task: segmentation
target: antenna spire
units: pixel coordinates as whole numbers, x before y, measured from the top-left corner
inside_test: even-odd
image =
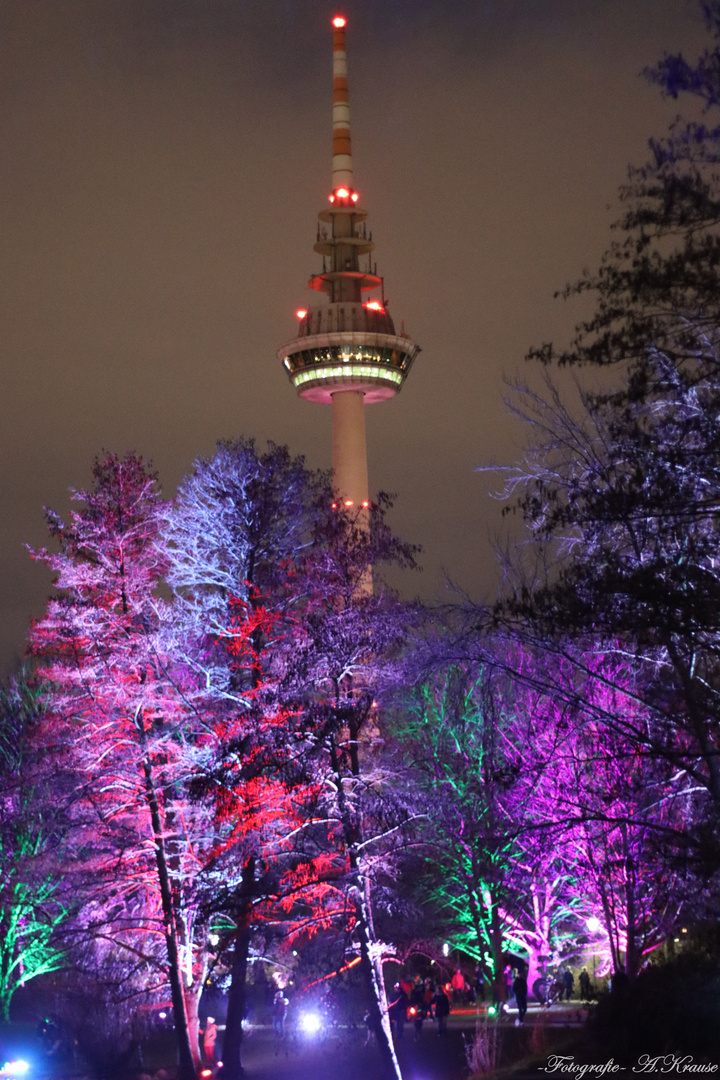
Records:
[[[332,19],[333,31],[333,148],[332,171],[332,192],[342,189],[353,191],[353,177],[348,90],[347,61],[345,38],[346,18],[338,14]]]

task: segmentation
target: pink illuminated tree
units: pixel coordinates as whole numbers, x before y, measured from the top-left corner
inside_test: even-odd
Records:
[[[565,886],[567,908],[572,914],[576,939],[586,936],[588,920],[597,920],[604,928],[604,938],[613,970],[624,970],[631,979],[638,973],[644,954],[664,941],[676,926],[697,883],[688,860],[688,834],[697,818],[699,792],[686,776],[642,748],[652,744],[656,715],[637,696],[633,665],[602,652],[577,653],[571,661],[554,656],[536,656],[533,663],[516,664],[517,678],[526,684],[527,706],[533,714],[532,754],[540,767],[533,769],[518,794],[542,829],[531,837],[531,845],[551,841]],[[518,847],[528,847],[525,838],[518,836]],[[648,737],[638,739],[644,729]]]
[[[113,455],[95,461],[92,489],[72,493],[81,509],[72,511],[67,525],[51,512],[47,523],[57,550],[33,553],[56,573],[56,596],[31,631],[30,646],[39,663],[49,708],[41,734],[43,748],[74,781],[70,810],[74,819],[77,880],[82,876],[89,890],[83,898],[87,929],[99,940],[108,935],[114,946],[146,964],[149,984],[170,983],[182,1079],[193,1080],[198,1065],[197,1012],[206,966],[206,928],[193,892],[192,880],[202,863],[209,825],[205,808],[186,799],[186,750],[203,732],[196,713],[187,701],[185,673],[166,648],[167,606],[156,595],[166,564],[157,543],[160,500],[155,477],[142,460],[128,453],[123,459]]]

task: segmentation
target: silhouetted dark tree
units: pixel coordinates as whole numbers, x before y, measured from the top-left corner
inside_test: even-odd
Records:
[[[532,573],[516,578],[513,595],[495,612],[529,640],[544,643],[583,638],[633,656],[635,691],[656,716],[651,730],[636,734],[644,749],[667,760],[707,792],[707,826],[698,822],[698,841],[709,838],[720,810],[720,447],[716,429],[720,406],[720,316],[717,287],[720,270],[720,126],[709,121],[717,111],[720,86],[720,5],[713,0],[703,6],[713,44],[694,66],[679,57],[667,58],[650,74],[668,95],[691,94],[705,106],[707,121],[677,122],[665,139],[651,142],[652,160],[633,172],[623,194],[627,210],[601,268],[567,291],[592,294],[596,302],[595,315],[579,325],[573,345],[561,352],[548,345],[530,354],[549,364],[615,367],[611,388],[581,390],[577,406],[569,406],[549,381],[545,396],[522,387],[514,405],[533,427],[534,443],[524,464],[511,476],[507,495],[520,493],[516,503],[535,541]]]

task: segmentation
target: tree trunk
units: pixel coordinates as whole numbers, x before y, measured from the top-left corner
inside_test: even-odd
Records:
[[[179,953],[177,930],[170,878],[165,852],[163,832],[160,811],[152,775],[152,767],[146,752],[142,762],[147,800],[150,811],[155,847],[156,864],[163,911],[170,986],[178,1053],[178,1080],[196,1080],[199,1064],[199,1051],[196,1039],[194,1049],[191,1041]]]
[[[222,1058],[223,1064],[222,1075],[225,1080],[240,1080],[245,1075],[241,1059],[243,1036],[242,1024],[246,1009],[246,984],[250,938],[250,926],[255,875],[255,859],[252,858],[244,865],[240,891],[240,900],[237,916],[237,928],[234,942],[231,969],[231,982],[228,999],[228,1008]]]
[[[381,957],[377,948],[373,929],[368,882],[360,870],[356,868],[355,908],[357,921],[355,929],[360,943],[361,963],[360,968],[367,988],[371,1029],[376,1036],[382,1062],[383,1074],[389,1080],[402,1080],[402,1076],[394,1048],[385,992]],[[351,852],[351,862],[355,862],[355,853]]]
[[[494,970],[494,998],[502,1005],[507,1001],[507,990],[504,970],[502,940],[502,930],[497,902],[493,898],[490,935],[491,936]]]
[[[367,991],[371,1028],[376,1035],[383,1065],[383,1072],[388,1080],[402,1080],[402,1076],[394,1049],[385,993],[381,959],[375,938],[371,910],[369,881],[360,866],[357,847],[359,830],[348,805],[335,741],[332,736],[329,741],[330,756],[338,800],[338,804],[354,887],[352,891],[357,922],[355,928],[360,944],[361,968]],[[360,725],[356,722],[350,722],[351,768],[353,776],[359,776],[360,770],[357,739]]]

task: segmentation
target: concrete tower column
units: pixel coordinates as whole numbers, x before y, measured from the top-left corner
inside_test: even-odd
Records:
[[[358,509],[369,500],[364,393],[360,390],[343,390],[332,393],[332,451],[333,485],[338,499],[346,503],[350,502]]]

